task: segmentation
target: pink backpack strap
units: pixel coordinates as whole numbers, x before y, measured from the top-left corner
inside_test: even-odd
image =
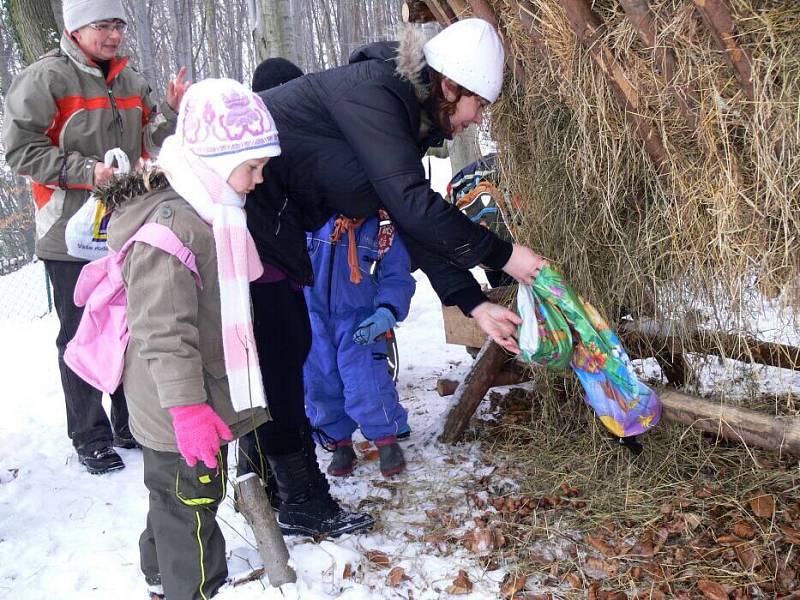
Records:
[[[131,244],[135,242],[142,242],[157,248],[175,257],[191,271],[199,288],[203,288],[202,281],[196,265],[196,258],[193,252],[183,244],[173,231],[166,226],[158,223],[146,223],[122,246],[118,254],[123,260],[127,253]]]

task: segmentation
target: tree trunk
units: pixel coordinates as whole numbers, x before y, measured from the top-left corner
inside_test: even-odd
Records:
[[[139,70],[152,89],[156,90],[157,76],[154,59],[155,55],[153,42],[152,29],[152,25],[147,4],[147,0],[133,0],[132,4],[136,29],[136,40],[138,52],[138,60]]]
[[[60,39],[60,29],[57,24],[54,14],[51,0],[6,0],[6,7],[8,11],[9,23],[20,50],[23,62],[27,65],[33,62],[47,52],[57,47]]]
[[[219,52],[215,2],[214,0],[204,0],[205,8],[207,38],[207,46],[210,78],[220,78],[220,73]]]
[[[187,67],[187,79],[194,80],[196,76],[193,58],[191,21],[192,17],[192,13],[190,4],[192,0],[174,0],[173,5],[173,11],[174,21],[176,25],[176,58],[178,68]]]
[[[255,473],[250,473],[236,479],[235,484],[240,510],[250,524],[256,539],[258,551],[262,558],[270,583],[274,587],[279,587],[284,584],[296,581],[296,572],[288,565],[289,553],[274,515],[272,511],[262,483]]]
[[[268,58],[282,57],[295,63],[299,62],[295,45],[294,22],[290,0],[249,0],[248,5],[253,40],[256,52],[256,60],[260,62]]]

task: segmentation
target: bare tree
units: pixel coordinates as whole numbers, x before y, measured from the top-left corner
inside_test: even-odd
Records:
[[[30,64],[42,55],[56,47],[60,36],[60,29],[55,20],[53,5],[50,0],[6,0],[5,6],[8,11],[8,22],[25,64]]]
[[[298,61],[295,44],[294,21],[291,0],[249,0],[247,5],[251,30],[256,54],[256,58],[259,62],[267,58],[276,57],[282,57],[294,62]]]

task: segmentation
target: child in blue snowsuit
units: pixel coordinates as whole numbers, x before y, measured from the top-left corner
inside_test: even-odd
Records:
[[[410,259],[405,247],[384,210],[378,217],[357,221],[343,217],[333,218],[320,229],[306,236],[315,277],[314,285],[305,289],[312,329],[312,347],[304,368],[306,411],[312,426],[322,431],[326,439],[335,441],[335,449],[328,471],[331,475],[343,476],[352,473],[356,460],[351,437],[357,428],[379,448],[381,474],[387,477],[404,471],[405,461],[396,435],[408,429],[406,410],[401,406],[386,360],[386,334],[396,323],[406,317],[416,284],[410,273]]]

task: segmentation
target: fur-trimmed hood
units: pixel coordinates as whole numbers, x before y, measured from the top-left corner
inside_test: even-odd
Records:
[[[362,47],[353,52],[348,60],[350,64],[366,60],[376,59],[395,62],[395,72],[401,78],[407,80],[412,84],[416,96],[421,105],[426,101],[430,93],[428,78],[425,68],[427,64],[424,57],[423,47],[428,38],[423,30],[413,25],[403,25],[399,32],[398,40],[393,42],[377,42]]]
[[[147,193],[167,189],[169,184],[165,175],[161,172],[154,169],[150,169],[144,172],[134,171],[122,176],[115,177],[106,184],[98,187],[93,192],[96,197],[102,200],[108,210],[112,211],[135,198]]]

